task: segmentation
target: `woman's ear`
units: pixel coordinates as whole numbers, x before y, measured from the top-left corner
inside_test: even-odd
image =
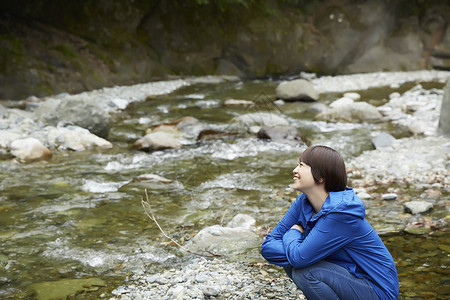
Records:
[[[324,178],[320,178],[319,181],[319,183],[324,183]]]

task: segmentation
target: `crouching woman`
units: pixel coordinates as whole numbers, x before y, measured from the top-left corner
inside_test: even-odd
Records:
[[[365,218],[365,209],[361,199],[354,193],[353,189],[347,187],[347,177],[344,161],[337,151],[325,146],[313,146],[306,149],[300,156],[298,166],[293,170],[295,190],[302,192],[288,210],[282,219],[266,238],[261,248],[261,253],[266,260],[273,264],[282,266],[288,275],[309,300],[340,299],[346,300],[357,299],[399,299],[399,285],[397,271],[391,255],[376,232]]]

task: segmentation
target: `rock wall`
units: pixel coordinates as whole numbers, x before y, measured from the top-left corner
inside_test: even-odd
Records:
[[[18,0],[0,2],[0,99],[22,99],[31,95],[40,96],[65,92],[78,92],[107,86],[133,84],[175,76],[198,75],[237,75],[245,77],[278,76],[292,76],[304,71],[327,75],[382,71],[401,71],[425,69],[450,69],[450,30],[447,30],[450,17],[450,4],[446,1],[333,0],[317,1],[290,0],[220,1],[119,0],[41,1]]]

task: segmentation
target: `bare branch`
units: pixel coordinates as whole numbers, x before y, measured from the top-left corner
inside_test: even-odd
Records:
[[[186,248],[180,244],[167,234],[166,233],[162,228],[156,219],[152,208],[150,204],[150,201],[148,196],[147,189],[145,189],[145,194],[146,200],[142,199],[141,198],[141,203],[144,209],[145,214],[155,223],[161,232],[164,236],[164,237],[168,239],[176,245],[181,249],[189,253],[205,257],[213,257],[224,256],[220,254],[213,253],[205,249],[204,252],[209,253],[207,254],[195,252]]]

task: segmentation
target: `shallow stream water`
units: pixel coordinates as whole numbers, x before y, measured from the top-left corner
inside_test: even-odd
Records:
[[[36,284],[61,280],[93,277],[105,280],[106,286],[91,294],[93,298],[108,295],[132,270],[180,263],[189,258],[163,238],[160,231],[144,213],[141,200],[144,196],[144,189],[148,189],[151,203],[160,224],[173,238],[181,242],[187,240],[204,227],[219,224],[225,224],[239,212],[253,216],[261,233],[274,226],[297,195],[288,187],[292,182],[292,170],[304,145],[292,145],[261,140],[249,134],[244,134],[235,139],[197,142],[196,137],[200,130],[206,128],[222,131],[236,130],[230,119],[248,112],[272,112],[283,115],[312,144],[325,144],[338,149],[346,160],[372,148],[370,131],[384,130],[399,138],[409,135],[401,129],[385,124],[331,124],[313,121],[313,116],[305,110],[311,103],[289,103],[276,107],[272,102],[277,82],[265,81],[198,84],[182,88],[170,94],[150,98],[145,101],[131,104],[125,111],[117,113],[108,140],[115,144],[112,150],[56,153],[50,161],[27,164],[17,163],[10,159],[0,160],[0,299],[27,299],[36,297]],[[448,232],[440,230],[413,235],[396,229],[381,235],[399,268],[401,299],[448,299],[450,293],[449,258],[450,238]],[[200,120],[201,124],[186,133],[183,149],[160,151],[149,153],[133,150],[132,145],[150,126],[174,120],[185,116],[192,116]],[[368,217],[376,229],[382,226],[384,216],[391,209],[401,209],[401,204],[367,201]],[[154,174],[177,181],[179,185],[151,186],[136,182],[136,178],[143,174]],[[387,87],[360,92],[364,100],[376,105],[384,104],[391,90]],[[254,107],[224,107],[223,102],[229,98],[251,100],[258,104]],[[250,262],[263,262],[257,247],[246,253],[233,258]],[[447,214],[445,207],[436,207],[430,218],[442,218]],[[321,102],[328,103],[341,96],[340,94],[321,95]],[[405,191],[414,197],[420,190]],[[443,193],[440,198],[450,200],[450,195]],[[389,187],[380,187],[379,192],[385,192]]]

